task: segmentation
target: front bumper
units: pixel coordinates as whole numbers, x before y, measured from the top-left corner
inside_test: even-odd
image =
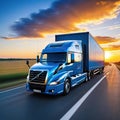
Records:
[[[26,87],[27,91],[38,92],[42,94],[56,95],[62,93],[63,93],[64,87],[64,83],[62,83],[55,85],[46,85],[36,84],[30,83],[26,83]]]

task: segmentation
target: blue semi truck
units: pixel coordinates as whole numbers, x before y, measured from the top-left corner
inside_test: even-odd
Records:
[[[103,71],[104,67],[104,51],[94,39],[89,32],[84,32],[82,33],[75,33],[56,35],[55,38],[55,42],[53,43],[48,44],[43,50],[41,54],[41,57],[37,56],[37,63],[30,67],[29,72],[27,78],[26,88],[28,91],[37,92],[45,94],[49,94],[54,95],[62,93],[66,95],[70,92],[71,88],[79,84],[84,81],[90,80],[95,74],[100,73]],[[28,61],[27,64],[29,64]]]

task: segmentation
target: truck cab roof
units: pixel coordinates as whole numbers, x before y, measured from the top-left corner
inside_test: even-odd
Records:
[[[70,40],[68,41],[60,41],[53,43],[48,44],[42,52],[43,53],[49,53],[53,52],[51,53],[58,52],[74,52],[72,51],[77,52],[82,52],[82,50],[81,41],[77,42],[79,41],[74,40]]]

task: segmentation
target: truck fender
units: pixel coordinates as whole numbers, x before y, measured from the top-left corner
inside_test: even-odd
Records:
[[[65,82],[66,78],[70,78],[70,75],[68,71],[63,71],[65,72],[59,73],[54,75],[49,82],[50,83],[55,81],[63,83]]]

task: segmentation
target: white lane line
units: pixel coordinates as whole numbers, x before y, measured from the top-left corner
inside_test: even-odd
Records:
[[[79,100],[64,116],[59,120],[69,120],[77,110],[87,98],[92,92],[102,81],[106,76],[106,75],[102,77],[90,90],[80,99]],[[108,73],[107,72],[107,74],[108,74]]]
[[[21,85],[23,86],[16,87],[8,90],[2,91],[1,90],[0,94],[3,93],[9,92],[14,90],[19,89],[23,87],[25,87],[25,85]]]

